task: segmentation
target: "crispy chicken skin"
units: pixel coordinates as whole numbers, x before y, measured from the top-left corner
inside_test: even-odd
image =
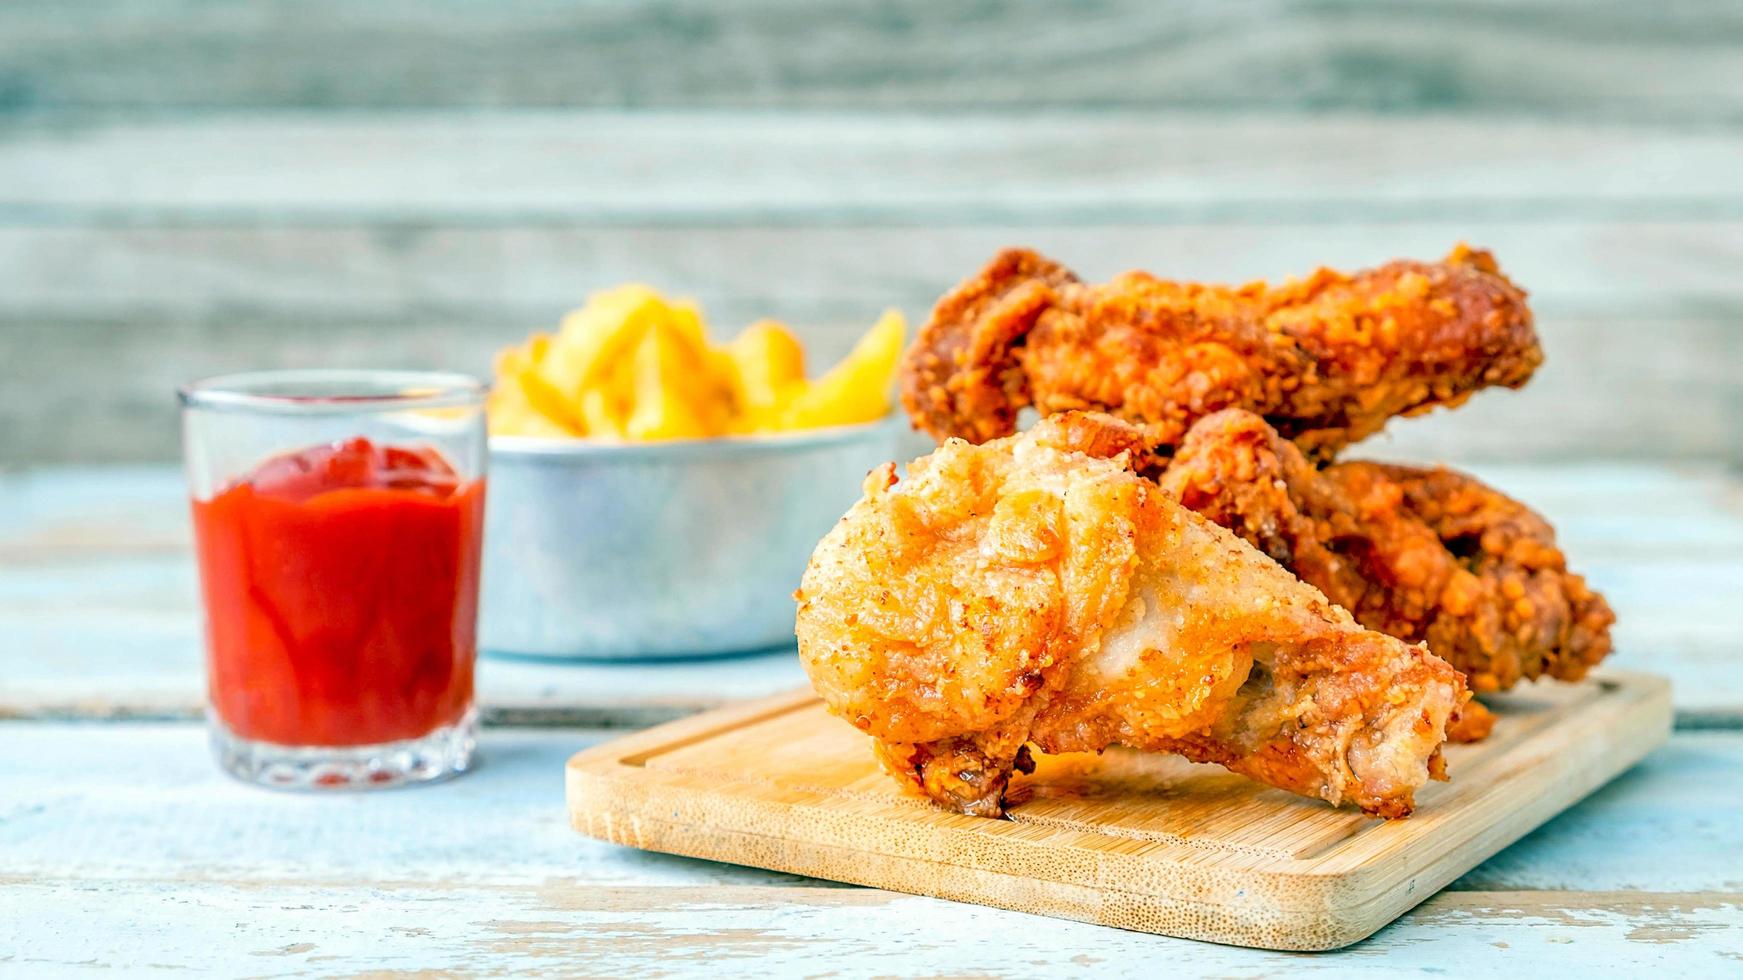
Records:
[[[1044,415],[1075,409],[1098,409],[1151,427],[1156,447],[1174,446],[1197,419],[1230,406],[1255,411],[1314,458],[1329,458],[1345,445],[1378,431],[1392,416],[1459,404],[1477,389],[1489,386],[1519,387],[1543,359],[1524,292],[1503,276],[1489,252],[1460,246],[1439,263],[1397,261],[1351,275],[1321,268],[1303,280],[1235,287],[1173,282],[1135,271],[1100,285],[1084,284],[1066,268],[1029,250],[1009,249],[943,297],[907,354],[902,369],[903,402],[917,426],[941,441],[953,435],[979,442],[1013,433],[1018,411],[1031,404]]]
[[[873,737],[876,754],[894,777],[953,811],[999,816],[1010,772],[1029,766],[1029,752],[1097,751],[1116,744],[1214,762],[1271,785],[1391,818],[1409,814],[1415,790],[1442,771],[1439,753],[1449,719],[1467,695],[1460,674],[1426,650],[1358,626],[1344,610],[1230,533],[1195,515],[1128,468],[1129,457],[1100,458],[1069,450],[1073,434],[1047,419],[1029,433],[978,446],[956,439],[913,463],[899,483],[892,463],[871,473],[863,497],[818,545],[798,591],[797,637],[804,668],[831,711]]]
[[[1030,388],[1019,353],[1039,317],[1059,304],[1062,291],[1079,285],[1077,277],[1065,267],[1030,250],[1010,248],[1000,251],[985,267],[938,300],[929,321],[904,355],[899,373],[903,402],[915,424],[941,442],[952,436],[978,443],[1015,433],[1018,411],[1031,404]]]
[[[1253,413],[1232,409],[1206,417],[1192,428],[1159,478],[1163,490],[1189,508],[1230,529],[1350,611],[1364,625],[1411,642],[1422,642],[1465,674],[1475,692],[1497,691],[1542,676],[1570,681],[1580,679],[1609,652],[1613,615],[1605,600],[1567,567],[1550,525],[1532,510],[1470,477],[1448,469],[1347,462],[1316,470],[1293,444]],[[1102,442],[1142,437],[1104,415],[1099,421],[1124,435],[1100,434]],[[1093,428],[1096,416],[1074,422],[1080,428]]]

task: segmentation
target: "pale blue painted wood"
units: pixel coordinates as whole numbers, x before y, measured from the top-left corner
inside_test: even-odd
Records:
[[[652,858],[576,835],[568,826],[563,801],[563,764],[569,755],[601,740],[601,733],[582,730],[486,730],[476,770],[450,783],[370,794],[308,795],[263,790],[228,779],[213,764],[200,725],[123,723],[95,726],[44,724],[0,725],[0,766],[7,788],[0,809],[0,874],[220,879],[234,875],[266,880],[378,879],[384,881],[436,881],[460,877],[477,882],[535,882],[546,876],[573,875],[594,884],[679,885],[792,883],[800,878],[681,859]]]
[[[588,290],[630,279],[697,296],[725,331],[766,315],[791,320],[821,361],[834,357],[888,304],[921,318],[940,293],[1003,244],[1034,244],[1095,279],[1135,266],[1182,278],[1232,280],[1300,274],[1318,263],[1357,267],[1400,256],[1435,257],[1462,238],[1494,248],[1508,271],[1530,290],[1551,359],[1519,398],[1483,397],[1456,415],[1398,427],[1410,449],[1516,459],[1607,454],[1661,458],[1730,455],[1743,291],[1737,276],[1743,197],[1734,178],[1743,140],[1733,129],[1575,117],[1527,122],[1485,116],[1084,113],[914,113],[555,112],[323,112],[25,116],[0,128],[0,322],[16,356],[0,361],[0,462],[168,459],[175,453],[171,388],[195,376],[254,367],[381,363],[487,371],[491,352],[578,304]],[[69,20],[85,38],[90,17]]]
[[[1096,279],[1138,266],[1179,278],[1223,281],[1302,274],[1319,263],[1357,269],[1400,256],[1433,258],[1463,239],[1495,249],[1508,271],[1529,287],[1549,361],[1525,392],[1484,394],[1463,409],[1395,425],[1395,442],[1364,447],[1364,452],[1408,451],[1458,459],[1565,460],[1592,456],[1711,459],[1731,452],[1743,289],[1733,271],[1743,260],[1743,222],[1715,210],[1709,220],[1527,221],[1501,214],[1278,226],[1264,221],[1142,224],[1106,215],[1075,223],[1055,216],[937,225],[865,221],[605,225],[567,223],[364,224],[318,221],[266,228],[230,223],[0,225],[0,328],[21,356],[0,360],[0,386],[13,393],[0,415],[0,462],[165,461],[176,456],[172,388],[197,376],[266,367],[398,365],[488,372],[493,351],[553,325],[593,289],[639,280],[701,301],[722,334],[766,316],[792,322],[820,365],[838,357],[881,310],[895,305],[920,322],[942,292],[1004,245],[1032,244]]]
[[[1743,194],[1734,177],[1743,131],[1567,119],[1522,123],[1493,117],[1045,112],[1021,115],[896,113],[536,112],[470,114],[302,111],[151,116],[34,116],[0,128],[0,210],[43,222],[253,224],[519,223],[808,225],[877,222],[927,226],[1016,221],[1163,223],[1257,221],[1288,224],[1487,216],[1540,221],[1735,216]]]
[[[734,888],[618,890],[554,881],[496,888],[462,879],[440,886],[330,882],[267,884],[234,878],[171,885],[123,878],[73,883],[39,878],[0,889],[0,963],[20,976],[165,975],[193,970],[228,976],[355,976],[812,977],[969,976],[983,978],[1051,976],[1292,978],[1297,977],[1724,977],[1736,975],[1743,916],[1735,896],[1626,896],[1607,908],[1585,904],[1600,896],[1560,896],[1555,893],[1442,893],[1359,945],[1335,953],[1292,954],[1219,946],[890,893],[831,889]]]
[[[1452,888],[1472,890],[1619,891],[1710,891],[1743,893],[1743,732],[1680,732],[1647,760],[1461,878]]]
[[[888,109],[988,107],[1026,115],[1040,107],[1324,110],[1353,107],[1396,115],[1425,112],[1544,117],[1620,117],[1662,122],[1731,124],[1743,106],[1735,89],[1743,24],[1725,0],[1686,0],[1666,9],[1618,2],[1303,2],[1051,3],[1034,0],[966,5],[890,0],[871,9],[850,0],[741,0],[737,3],[508,0],[487,4],[377,0],[364,11],[341,0],[258,0],[245,10],[191,0],[15,0],[0,8],[0,62],[8,66],[0,109],[286,107],[730,106],[766,109],[852,106]]]
[[[748,975],[835,970],[851,975],[962,972],[1025,975],[1084,966],[1113,975],[1150,975],[1165,961],[1172,975],[1448,971],[1461,975],[1504,969],[1718,971],[1743,949],[1743,884],[1732,856],[1743,849],[1743,733],[1683,733],[1638,768],[1346,954],[1303,957],[1207,945],[861,889],[840,888],[767,872],[650,854],[593,842],[565,826],[560,770],[566,756],[599,736],[575,730],[488,730],[479,770],[449,784],[376,794],[318,797],[279,794],[232,783],[215,771],[194,725],[61,725],[0,725],[0,883],[0,963],[29,972],[101,964],[141,972],[147,965],[297,975],[414,967],[484,974],[535,970],[643,975],[656,969]]]
[[[102,465],[0,471],[0,564],[12,568],[35,557],[54,557],[86,551],[117,552],[184,548],[188,535],[188,514],[185,503],[186,483],[179,468],[167,465],[136,466]]]
[[[212,880],[238,874],[282,882],[328,880],[528,882],[559,874],[600,885],[670,886],[791,883],[805,879],[693,860],[643,854],[576,835],[567,825],[562,770],[568,756],[611,735],[586,729],[487,728],[481,737],[478,769],[450,783],[377,793],[314,795],[263,790],[228,779],[213,764],[200,725],[126,722],[102,724],[38,722],[0,724],[0,874]],[[1451,886],[1467,891],[1743,892],[1743,764],[1743,732],[1681,732],[1647,760]]]
[[[492,116],[383,113],[24,118],[0,130],[0,323],[16,356],[0,361],[0,462],[168,459],[175,453],[171,389],[195,376],[254,367],[382,363],[487,371],[492,351],[554,321],[593,288],[638,279],[701,299],[724,333],[765,315],[790,320],[821,362],[836,357],[884,306],[921,318],[940,293],[1003,244],[1035,244],[1097,279],[1137,265],[1180,278],[1234,280],[1299,274],[1318,263],[1361,267],[1399,255],[1434,257],[1462,238],[1496,249],[1506,269],[1530,289],[1551,360],[1519,398],[1483,397],[1457,414],[1396,426],[1405,451],[1517,459],[1584,456],[1707,457],[1729,453],[1743,292],[1735,275],[1743,201],[1732,175],[1743,141],[1733,132],[1573,119],[1529,125],[1491,118],[1144,114],[952,115],[550,112]]]

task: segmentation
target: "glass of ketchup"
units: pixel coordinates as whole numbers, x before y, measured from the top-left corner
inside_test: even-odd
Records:
[[[205,622],[210,736],[221,767],[242,780],[283,788],[367,788],[441,779],[468,769],[475,741],[474,670],[486,450],[482,384],[462,375],[384,371],[278,371],[226,376],[190,384],[179,391]]]

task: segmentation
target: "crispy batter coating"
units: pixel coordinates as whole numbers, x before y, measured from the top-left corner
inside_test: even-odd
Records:
[[[976,446],[957,439],[911,464],[905,481],[888,464],[868,477],[864,496],[817,546],[798,593],[797,637],[804,667],[831,711],[871,735],[883,765],[904,784],[961,813],[999,816],[1010,771],[1028,766],[1030,747],[1046,752],[1098,751],[1112,744],[1180,753],[1292,791],[1391,817],[1409,814],[1415,789],[1441,773],[1439,751],[1450,716],[1467,695],[1458,672],[1420,647],[1359,627],[1348,614],[1229,532],[1190,512],[1129,469],[1127,456],[1105,459],[1063,449],[1075,436],[1044,420],[1032,433]]]
[[[1159,479],[1163,489],[1188,507],[1235,532],[1349,610],[1364,625],[1411,642],[1421,642],[1466,674],[1475,692],[1497,691],[1538,676],[1577,681],[1610,651],[1613,614],[1604,598],[1568,569],[1549,523],[1525,506],[1466,475],[1448,470],[1347,461],[1319,470],[1263,419],[1249,412],[1229,410],[1206,417],[1193,427]],[[1475,713],[1460,728],[1465,736],[1486,730]],[[1094,425],[1094,418],[1074,423],[1082,429]]]
[[[978,443],[1015,433],[1018,411],[1031,404],[1030,387],[1018,352],[1039,318],[1060,303],[1060,291],[1079,282],[1067,268],[1030,250],[1007,248],[938,301],[927,325],[906,352],[899,372],[903,401],[916,426],[932,434],[940,443],[952,436]]]
[[[1542,360],[1525,294],[1501,273],[1489,252],[1458,246],[1440,263],[1397,261],[1352,275],[1321,268],[1302,281],[1234,287],[1173,282],[1135,271],[1100,285],[1084,284],[1061,265],[1027,250],[1008,249],[941,299],[903,361],[903,401],[916,425],[940,440],[954,435],[978,442],[1012,433],[1019,410],[1032,404],[1044,415],[1075,409],[1099,409],[1152,427],[1158,448],[1175,445],[1198,418],[1231,406],[1255,411],[1314,458],[1329,458],[1343,446],[1378,431],[1390,417],[1458,404],[1482,386],[1522,386]]]
[[[1498,716],[1474,697],[1459,707],[1449,725],[1447,735],[1449,741],[1456,743],[1471,743],[1485,740],[1492,732]]]

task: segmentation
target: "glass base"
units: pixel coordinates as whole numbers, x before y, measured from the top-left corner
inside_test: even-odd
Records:
[[[352,790],[385,788],[444,780],[470,769],[476,738],[476,709],[469,709],[462,719],[420,738],[366,746],[300,747],[250,740],[234,734],[214,714],[209,713],[209,732],[213,751],[222,770],[242,781],[271,788],[294,790]]]

